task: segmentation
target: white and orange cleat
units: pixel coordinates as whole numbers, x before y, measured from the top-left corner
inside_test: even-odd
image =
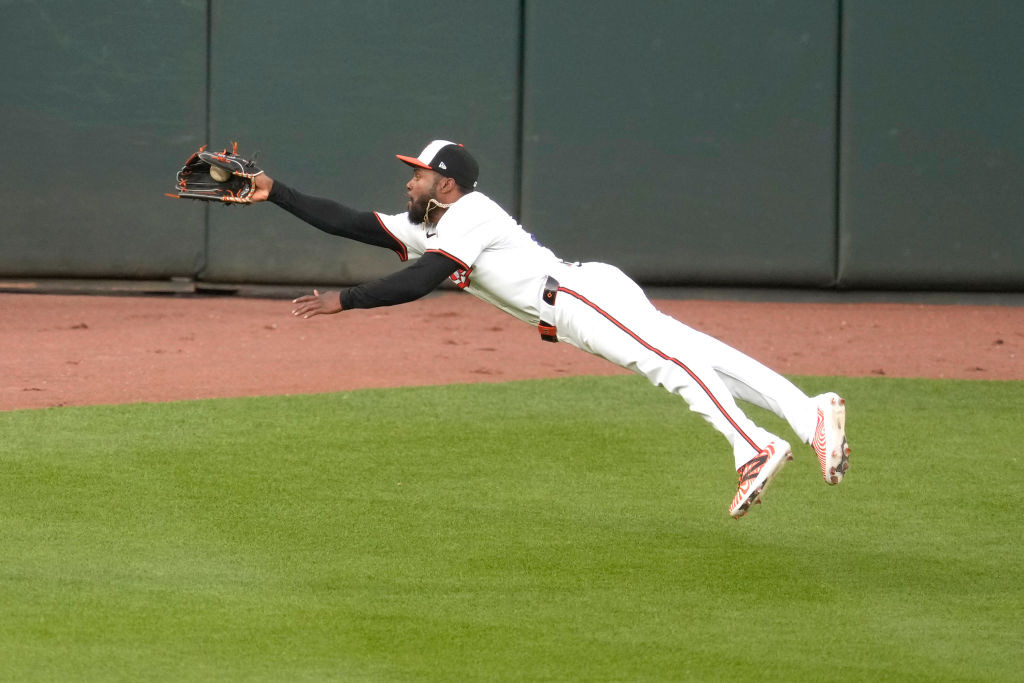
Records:
[[[775,439],[756,456],[747,462],[737,470],[739,477],[737,493],[730,507],[730,515],[737,519],[746,514],[752,504],[761,503],[761,497],[765,489],[772,479],[781,469],[785,463],[793,459],[792,452],[789,444],[781,439]]]
[[[818,457],[825,482],[831,485],[840,483],[849,467],[850,449],[847,440],[845,430],[846,409],[844,400],[836,394],[830,392],[814,398],[817,408],[817,422],[814,436],[811,444]]]

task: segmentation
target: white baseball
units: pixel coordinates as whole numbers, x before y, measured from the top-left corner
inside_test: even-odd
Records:
[[[222,167],[215,165],[211,165],[210,172],[211,177],[218,182],[225,182],[232,176],[232,172]]]

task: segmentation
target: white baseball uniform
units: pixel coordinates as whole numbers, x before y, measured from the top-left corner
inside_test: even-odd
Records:
[[[743,399],[773,412],[786,420],[803,443],[813,439],[817,418],[815,403],[788,380],[745,354],[658,311],[635,282],[616,267],[600,263],[566,263],[540,244],[497,204],[477,190],[461,197],[448,208],[436,225],[411,224],[406,213],[391,215],[375,213],[378,222],[405,249],[395,248],[402,257],[415,258],[434,251],[447,256],[460,266],[451,278],[462,289],[561,340],[642,375],[686,400],[691,409],[706,419],[731,442],[737,469],[756,455],[776,437],[752,422],[737,405],[734,399]]]

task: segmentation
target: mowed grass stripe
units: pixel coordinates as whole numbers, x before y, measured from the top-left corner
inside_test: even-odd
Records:
[[[827,488],[809,446],[800,446],[759,507],[739,522],[727,516],[736,480],[727,443],[678,399],[632,376],[354,392],[327,395],[0,412],[0,611],[0,680],[518,680],[937,679],[1015,680],[1021,668],[1022,544],[1020,540],[1022,383],[800,377],[795,379],[809,394],[835,388],[849,400],[853,464],[846,483]],[[754,418],[791,439],[777,418],[751,408]]]

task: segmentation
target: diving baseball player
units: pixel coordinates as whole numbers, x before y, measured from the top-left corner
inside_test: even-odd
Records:
[[[347,310],[401,304],[424,296],[449,278],[465,291],[536,327],[542,340],[567,343],[643,375],[681,397],[730,442],[740,481],[729,511],[733,517],[743,517],[793,454],[789,443],[753,423],[736,404],[738,398],[770,410],[787,421],[799,440],[814,447],[826,483],[839,484],[848,469],[850,452],[845,432],[845,401],[833,392],[810,398],[787,379],[735,349],[656,310],[638,285],[616,267],[600,263],[568,263],[540,244],[505,211],[477,189],[478,163],[463,146],[442,139],[430,142],[418,156],[396,156],[412,168],[406,211],[398,214],[354,210],[333,201],[306,196],[264,173],[256,176],[252,201],[268,200],[323,231],[392,250],[408,266],[386,277],[341,291],[318,292],[295,299],[293,313],[304,318]]]

